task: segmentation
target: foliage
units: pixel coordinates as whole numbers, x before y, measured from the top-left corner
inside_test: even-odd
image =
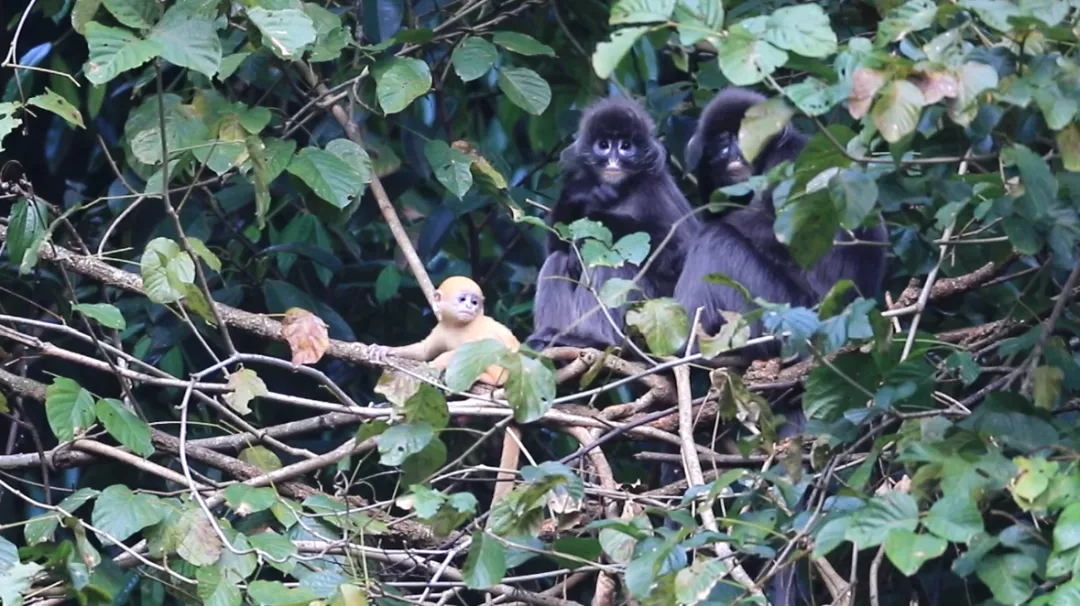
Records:
[[[0,605],[68,596],[82,603],[336,604],[479,603],[513,588],[542,603],[761,604],[772,581],[796,576],[807,603],[1080,604],[1080,438],[1076,431],[1080,330],[1074,300],[1080,286],[1080,7],[1075,0],[915,0],[866,3],[684,0],[546,1],[38,0],[4,24],[12,39],[0,105],[0,437]],[[482,340],[459,349],[441,377],[422,365],[375,365],[355,343],[418,342],[434,323],[424,288],[451,275],[472,275],[484,288],[487,314],[527,336],[545,238],[570,242],[585,270],[643,267],[664,243],[588,219],[547,227],[545,210],[559,197],[559,153],[571,142],[581,110],[598,97],[623,94],[643,100],[671,156],[670,169],[691,200],[697,199],[682,157],[696,115],[720,87],[751,86],[770,96],[740,124],[739,145],[751,159],[790,121],[811,137],[798,159],[721,193],[712,209],[722,213],[726,197],[774,186],[775,235],[801,266],[812,266],[837,246],[834,235],[885,218],[889,233],[888,297],[873,299],[842,282],[811,309],[762,299],[714,336],[695,333],[693,316],[667,296],[646,300],[631,279],[585,284],[601,304],[624,309],[638,362],[595,351],[560,369],[536,353]],[[748,342],[756,320],[795,363],[702,372],[696,367]],[[528,455],[510,493],[492,504],[499,440],[513,444],[513,422]],[[705,480],[663,485],[656,460],[690,463],[699,457]],[[509,372],[502,391],[462,395],[492,363]],[[671,381],[670,366],[696,365],[690,385]],[[679,428],[673,405],[681,388],[683,411],[697,427]],[[807,422],[793,437],[782,428],[800,410]],[[726,275],[707,279],[752,296]],[[689,339],[701,344],[702,355],[684,356]]]

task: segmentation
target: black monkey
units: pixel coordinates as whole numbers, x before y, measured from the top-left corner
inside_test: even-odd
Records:
[[[770,190],[760,195],[742,197],[746,206],[707,220],[687,254],[685,266],[675,290],[675,297],[692,315],[698,306],[702,307],[702,328],[712,335],[725,323],[718,310],[746,312],[753,306],[731,287],[703,282],[703,278],[710,273],[724,274],[745,286],[751,295],[771,302],[805,306],[815,305],[840,279],[850,279],[863,297],[876,297],[882,286],[886,262],[885,247],[870,245],[836,246],[811,269],[804,269],[796,263],[785,246],[776,239],[773,224],[776,217]],[[701,198],[706,202],[715,190],[764,173],[786,160],[794,160],[806,145],[807,138],[790,123],[768,143],[752,164],[745,160],[737,143],[737,134],[743,117],[750,108],[766,100],[764,96],[746,89],[731,87],[720,92],[705,109],[686,151],[687,165],[695,165]],[[854,230],[856,237],[861,241],[886,242],[888,236],[881,218],[876,226]],[[746,352],[755,357],[776,355],[778,347],[773,345]],[[852,240],[846,231],[840,229],[834,238],[841,241]],[[754,336],[760,335],[760,326],[754,326]]]
[[[627,234],[644,231],[650,235],[651,250],[655,252],[674,224],[683,218],[671,240],[660,251],[637,286],[642,290],[630,298],[671,296],[683,264],[686,248],[700,227],[690,205],[668,172],[664,146],[654,137],[654,124],[642,107],[634,101],[614,98],[598,101],[583,113],[576,139],[561,155],[564,185],[549,222],[568,224],[585,217],[605,224],[616,241]],[[525,343],[535,350],[558,345],[602,348],[620,344],[621,338],[606,316],[598,311],[578,323],[583,316],[600,304],[584,284],[587,278],[595,289],[611,278],[632,279],[640,268],[635,266],[592,268],[585,277],[576,253],[568,243],[551,234],[547,243],[548,255],[538,277],[533,333]],[[609,310],[621,331],[625,312],[622,308]]]

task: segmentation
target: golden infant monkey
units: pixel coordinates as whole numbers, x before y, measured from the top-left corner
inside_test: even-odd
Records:
[[[383,363],[388,355],[429,362],[440,371],[445,371],[455,351],[466,343],[488,339],[495,339],[512,351],[518,351],[520,343],[508,328],[484,314],[484,296],[478,284],[471,279],[463,276],[452,276],[443,281],[435,292],[436,312],[439,323],[421,342],[394,348],[380,345],[369,345],[369,357],[376,363]],[[483,383],[497,387],[503,385],[507,378],[506,369],[492,364],[477,379]]]
[[[443,281],[435,292],[436,314],[439,323],[421,342],[395,348],[372,344],[368,349],[369,358],[376,363],[383,363],[388,355],[429,362],[441,372],[446,369],[455,351],[466,343],[494,338],[513,352],[519,351],[520,342],[507,327],[484,314],[484,296],[478,284],[465,276],[452,276]],[[517,442],[521,433],[511,424],[504,439],[499,465],[500,469],[517,469],[521,452]],[[506,383],[508,372],[500,366],[492,364],[478,377],[478,381],[498,387]],[[514,473],[499,471],[492,504],[498,501],[513,488]]]

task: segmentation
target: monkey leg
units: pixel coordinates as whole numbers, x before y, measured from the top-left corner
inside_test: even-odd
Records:
[[[477,380],[483,383],[497,387],[503,386],[508,378],[508,371],[503,367],[496,365],[490,365],[484,372],[480,374]]]
[[[456,350],[452,350],[443,353],[434,358],[430,363],[434,367],[441,372],[444,372],[448,366],[452,357]]]

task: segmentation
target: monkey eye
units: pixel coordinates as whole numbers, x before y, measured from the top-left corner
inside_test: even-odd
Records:
[[[635,146],[632,141],[626,140],[622,140],[619,144],[619,149],[621,154],[625,156],[631,156],[635,151]]]
[[[602,153],[606,153],[611,147],[610,143],[607,139],[603,139],[596,142],[595,146],[598,151]]]

